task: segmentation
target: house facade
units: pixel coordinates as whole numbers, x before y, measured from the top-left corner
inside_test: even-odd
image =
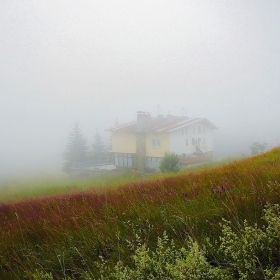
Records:
[[[211,122],[204,118],[190,118],[185,116],[159,115],[153,118],[150,113],[138,111],[136,120],[131,122],[120,124],[108,129],[111,133],[112,145],[112,152],[115,157],[115,163],[116,167],[135,168],[143,171],[147,169],[155,171],[159,169],[160,162],[166,152],[175,153],[180,157],[181,164],[186,165],[206,161],[212,159],[213,135],[213,130],[217,128]]]

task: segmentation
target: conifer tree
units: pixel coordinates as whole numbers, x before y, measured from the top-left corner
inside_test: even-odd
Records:
[[[105,148],[103,143],[102,138],[99,132],[97,130],[96,133],[94,137],[94,141],[92,145],[91,153],[90,153],[92,158],[97,161],[102,161],[104,159],[105,153]]]
[[[66,149],[64,154],[64,158],[63,171],[67,173],[70,173],[73,162],[77,162],[84,161],[88,159],[88,150],[87,143],[84,137],[78,124],[79,123],[75,123],[73,130],[70,134],[69,137]]]

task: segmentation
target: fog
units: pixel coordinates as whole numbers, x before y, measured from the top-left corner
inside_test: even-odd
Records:
[[[280,85],[280,0],[231,1],[213,0],[160,0],[146,1],[104,0],[100,1],[86,0],[10,1],[1,0],[0,5],[0,178],[42,174],[60,174],[68,136],[75,122],[78,122],[88,142],[92,142],[96,130],[102,133],[104,141],[110,136],[103,131],[114,124],[116,116],[120,122],[134,120],[138,110],[151,112],[154,117],[158,114],[186,115],[190,117],[205,117],[219,128],[215,131],[214,153],[215,159],[249,153],[249,146],[254,141],[266,141],[269,147],[279,145],[280,134],[279,125]]]

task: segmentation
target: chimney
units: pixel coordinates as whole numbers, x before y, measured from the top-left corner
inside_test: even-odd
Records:
[[[151,114],[147,112],[139,111],[137,111],[137,125],[136,130],[139,131],[143,131],[151,127]]]
[[[167,123],[171,123],[174,119],[175,117],[171,115],[170,116],[170,112],[168,116],[167,114],[166,121]]]

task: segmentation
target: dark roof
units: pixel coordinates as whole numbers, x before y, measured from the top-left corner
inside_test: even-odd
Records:
[[[210,121],[205,118],[191,118],[184,116],[173,116],[169,115],[165,117],[164,116],[152,117],[150,119],[146,129],[141,131],[150,132],[148,131],[159,132],[171,132],[186,126],[199,122],[203,122],[215,129],[217,128],[217,127],[213,125]],[[130,132],[138,131],[137,130],[137,121],[132,121],[126,123],[120,124],[110,128],[106,129],[106,131]]]

